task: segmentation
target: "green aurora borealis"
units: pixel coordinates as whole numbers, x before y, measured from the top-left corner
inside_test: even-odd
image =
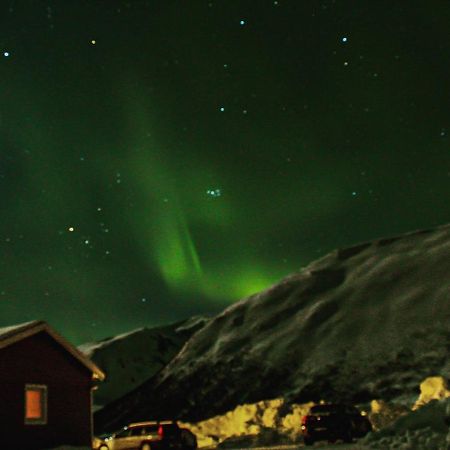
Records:
[[[0,327],[41,318],[76,343],[200,314],[215,313],[241,298],[261,290],[335,248],[367,240],[447,223],[450,216],[450,67],[449,7],[443,2],[355,2],[344,0],[214,1],[47,1],[15,0],[0,5],[0,170],[1,208],[0,239]]]

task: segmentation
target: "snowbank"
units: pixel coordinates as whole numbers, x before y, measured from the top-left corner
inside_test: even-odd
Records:
[[[419,408],[432,400],[438,400],[450,397],[450,392],[447,388],[447,384],[445,379],[441,376],[433,376],[425,379],[420,385],[420,395],[413,407],[414,410]]]
[[[391,425],[379,431],[373,433],[369,433],[360,443],[374,449],[385,449],[390,448],[418,450],[446,450],[450,449],[450,397],[442,400],[432,400],[427,404],[418,409],[400,417]]]
[[[450,401],[444,377],[434,376],[426,378],[420,385],[421,393],[417,402],[411,401],[408,406],[377,400],[370,402],[369,418],[375,431],[359,442],[355,448],[370,448],[385,449],[389,448],[443,450],[450,450]],[[306,414],[313,403],[303,404],[288,404],[281,398],[247,404],[243,404],[228,412],[197,423],[182,423],[181,425],[189,429],[197,436],[199,447],[238,448],[253,448],[263,446],[287,446],[301,442],[300,425],[302,416]],[[411,412],[412,404],[423,406]]]
[[[300,429],[301,417],[307,413],[312,403],[301,405],[288,405],[280,398],[249,404],[243,404],[228,412],[194,424],[188,423],[181,423],[180,425],[190,429],[197,437],[198,444],[200,448],[204,447],[217,446],[224,448],[228,446],[235,447],[251,447],[265,445],[291,444],[301,440]]]

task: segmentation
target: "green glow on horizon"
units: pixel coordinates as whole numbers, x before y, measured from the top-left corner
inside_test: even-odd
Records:
[[[268,288],[282,279],[287,274],[274,267],[259,264],[255,261],[246,261],[239,264],[234,263],[223,267],[217,267],[215,271],[207,274],[204,278],[203,291],[209,298],[218,302],[224,302],[229,304],[241,299],[260,292]]]

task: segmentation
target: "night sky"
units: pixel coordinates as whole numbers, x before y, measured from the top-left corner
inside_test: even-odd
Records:
[[[76,344],[141,327],[162,324],[199,314],[216,313],[244,296],[261,290],[335,248],[381,237],[444,224],[450,222],[450,5],[444,1],[248,0],[128,0],[61,0],[55,1],[3,0],[0,7],[0,327],[41,318]]]

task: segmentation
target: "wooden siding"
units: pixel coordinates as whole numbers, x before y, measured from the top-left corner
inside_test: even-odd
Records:
[[[26,450],[47,448],[63,444],[80,445],[91,445],[91,399],[92,373],[51,337],[43,331],[13,344],[0,350],[0,425],[2,448]],[[47,385],[47,423],[43,425],[26,425],[24,419],[24,390],[26,384]]]

